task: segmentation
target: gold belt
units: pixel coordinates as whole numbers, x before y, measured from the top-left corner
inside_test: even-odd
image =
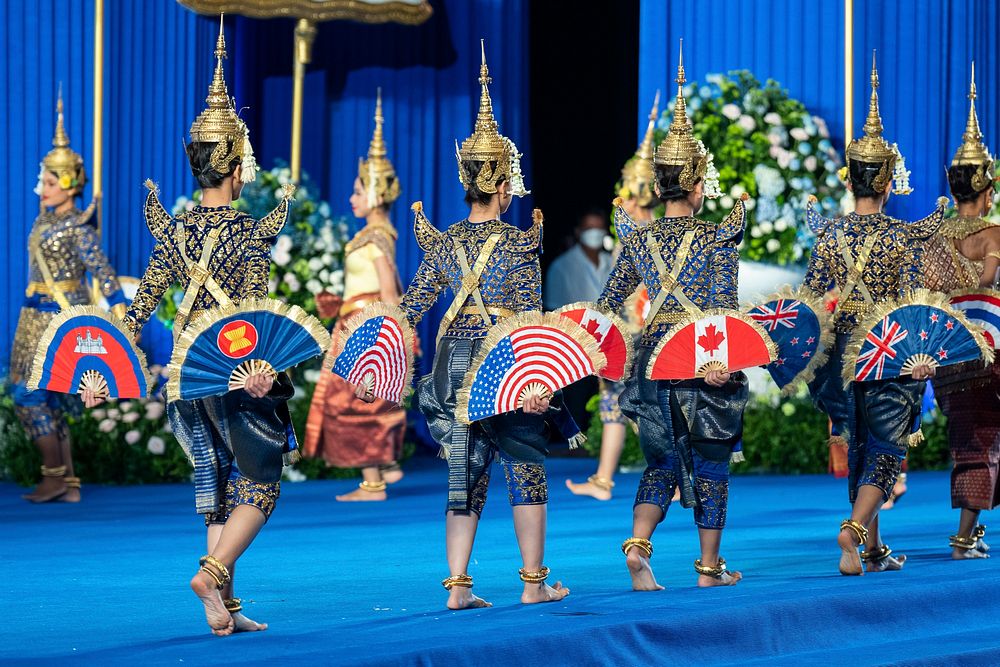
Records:
[[[42,294],[51,296],[53,292],[45,282],[31,281],[26,288],[25,295],[29,297],[35,294]],[[81,282],[77,280],[63,280],[54,283],[54,289],[63,292],[71,292],[81,288]]]
[[[515,314],[515,312],[506,308],[500,307],[487,306],[486,310],[489,315],[496,317],[499,319],[507,318]],[[465,306],[459,310],[459,315],[481,315],[479,308],[475,306]]]
[[[365,293],[356,295],[344,301],[341,305],[338,316],[342,318],[375,302],[380,301],[380,293]]]
[[[854,315],[863,315],[868,313],[875,305],[863,300],[855,300],[851,299],[843,302],[838,307],[837,312]]]
[[[651,325],[662,324],[676,324],[688,316],[688,313],[684,311],[661,311],[652,319]]]

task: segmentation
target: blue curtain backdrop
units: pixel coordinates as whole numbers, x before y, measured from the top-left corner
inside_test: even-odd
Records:
[[[880,106],[887,140],[898,144],[910,170],[913,195],[891,199],[888,210],[899,218],[914,219],[929,213],[937,196],[948,194],[945,169],[960,142],[968,108],[969,61],[975,58],[979,87],[978,112],[987,143],[995,153],[1000,137],[1000,91],[995,84],[1000,66],[1000,10],[997,3],[980,0],[854,0],[854,128],[845,131],[843,117],[844,1],[804,2],[797,0],[701,0],[697,2],[666,2],[662,0],[640,0],[639,128],[645,129],[645,112],[657,88],[674,92],[678,39],[684,37],[684,61],[688,80],[701,79],[708,73],[749,68],[760,80],[775,79],[812,112],[825,118],[838,148],[859,133],[867,110],[872,48],[879,50]]]

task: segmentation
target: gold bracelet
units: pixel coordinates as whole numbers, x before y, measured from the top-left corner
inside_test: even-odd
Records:
[[[376,493],[385,491],[387,486],[385,481],[383,480],[376,483],[371,483],[365,480],[364,480],[359,484],[359,488],[364,491],[372,493]]]
[[[629,551],[633,546],[645,552],[647,558],[651,558],[653,551],[653,547],[651,541],[644,538],[633,537],[624,541],[621,546],[623,553],[627,556]]]
[[[527,583],[535,583],[539,584],[545,581],[549,575],[550,571],[549,569],[543,565],[538,571],[527,571],[523,568],[519,569],[520,579]]]

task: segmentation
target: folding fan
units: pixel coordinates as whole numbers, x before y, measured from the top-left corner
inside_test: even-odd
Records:
[[[205,312],[185,329],[176,342],[170,364],[167,394],[171,401],[182,399],[189,400],[226,394],[230,390],[243,388],[249,375],[259,373],[272,375],[323,353],[329,345],[330,336],[320,322],[297,306],[270,299],[248,299],[228,308],[218,307]]]
[[[589,375],[595,375],[607,362],[594,337],[562,315],[533,311],[510,317],[491,329],[465,376],[463,384],[457,395],[457,419],[463,423],[470,423],[520,408],[528,396],[551,396],[557,391]]]
[[[808,382],[814,376],[815,370],[825,362],[827,356],[825,351],[832,342],[833,332],[830,326],[830,314],[821,300],[802,290],[794,294],[789,286],[766,298],[762,304],[749,308],[747,315],[763,327],[778,348],[777,358],[766,368],[783,394],[791,393],[800,382]]]
[[[604,311],[592,303],[580,302],[564,306],[554,312],[577,323],[598,342],[599,348],[606,358],[607,364],[597,375],[612,381],[619,381],[623,380],[631,364],[633,352],[632,340],[625,323],[617,316]]]
[[[748,316],[736,311],[712,310],[700,314],[697,318],[693,316],[679,323],[663,337],[653,352],[646,370],[646,378],[653,380],[683,380],[703,377],[713,370],[732,372],[756,366],[766,366],[777,358],[777,347],[762,327]]]
[[[983,335],[989,345],[995,349],[1000,348],[1000,292],[985,288],[976,288],[962,291],[952,294],[950,300],[952,307],[961,312],[969,321],[983,330]]]
[[[397,307],[378,302],[369,305],[352,316],[341,333],[342,349],[332,367],[332,372],[354,385],[363,386],[376,397],[392,402],[402,404],[411,383],[413,368],[414,335],[402,310]]]
[[[951,365],[981,359],[992,362],[993,350],[977,327],[958,311],[950,307],[946,297],[924,290],[919,290],[897,304],[886,304],[874,311],[856,330],[848,344],[843,371],[844,382],[888,379],[910,374],[917,365],[925,364],[932,367]]]
[[[135,398],[146,397],[152,382],[148,375],[145,357],[134,343],[133,336],[119,319],[99,307],[91,306],[74,306],[62,311],[53,318],[41,338],[27,385],[30,390],[40,389],[69,394],[79,393],[88,388],[103,398]]]

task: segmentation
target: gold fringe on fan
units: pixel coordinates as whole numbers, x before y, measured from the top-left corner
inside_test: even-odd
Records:
[[[406,373],[404,378],[403,391],[400,397],[400,406],[412,390],[411,386],[414,369],[414,358],[415,336],[404,311],[399,307],[379,301],[372,303],[349,316],[338,336],[341,352],[349,337],[361,326],[367,321],[375,317],[389,317],[397,322],[403,334],[403,341],[406,357]],[[335,361],[330,366],[331,372]]]
[[[795,290],[789,285],[783,285],[774,293],[765,297],[759,297],[754,304],[746,307],[747,312],[753,308],[766,303],[780,299],[789,299],[798,301],[809,307],[817,315],[819,322],[819,345],[816,352],[806,367],[790,380],[781,390],[781,396],[786,397],[794,394],[801,385],[807,384],[814,379],[816,371],[825,364],[828,359],[830,350],[834,344],[835,336],[832,313],[827,310],[822,299],[804,287]]]
[[[742,321],[755,330],[762,338],[768,351],[769,363],[774,361],[777,357],[778,350],[777,346],[762,326],[745,313],[735,310],[715,308],[695,313],[690,313],[686,315],[677,323],[661,339],[650,356],[644,374],[644,378],[652,380],[651,375],[656,360],[669,341],[685,327],[701,319],[714,316],[727,316]]]
[[[468,415],[471,388],[480,367],[491,350],[503,339],[519,328],[531,325],[555,328],[568,336],[580,345],[595,370],[606,366],[606,357],[600,350],[596,340],[576,323],[554,312],[526,311],[508,317],[490,329],[464,377],[462,387],[456,392],[456,419],[462,424],[471,424]]]
[[[634,360],[634,344],[629,325],[620,317],[616,313],[611,313],[592,302],[576,302],[559,308],[553,312],[561,314],[570,310],[583,309],[589,309],[600,313],[607,317],[622,335],[625,343],[626,351],[626,356],[623,373],[623,377],[618,381],[623,381],[630,376]]]
[[[842,377],[845,389],[854,381],[857,359],[868,332],[890,313],[900,307],[911,305],[921,305],[940,309],[970,332],[981,352],[981,357],[986,364],[993,363],[995,352],[986,341],[980,328],[971,322],[959,311],[951,306],[948,295],[924,289],[917,289],[910,292],[899,301],[888,301],[878,304],[855,329],[845,349]]]
[[[197,320],[188,324],[175,342],[168,370],[167,395],[170,402],[180,399],[180,370],[190,349],[199,336],[221,319],[235,315],[263,311],[272,312],[303,326],[320,348],[321,353],[325,353],[331,342],[330,335],[320,321],[296,305],[290,305],[274,299],[263,298],[242,300],[229,307],[220,306],[203,311]]]
[[[29,390],[37,390],[43,374],[46,354],[54,339],[56,332],[70,319],[80,316],[91,316],[99,318],[107,322],[122,333],[131,349],[138,359],[140,363],[141,372],[146,382],[147,393],[153,386],[153,380],[149,374],[147,361],[143,352],[135,344],[133,334],[121,319],[97,306],[85,305],[77,305],[61,311],[53,317],[43,334],[36,348],[36,352],[32,365],[32,369],[27,384]]]

